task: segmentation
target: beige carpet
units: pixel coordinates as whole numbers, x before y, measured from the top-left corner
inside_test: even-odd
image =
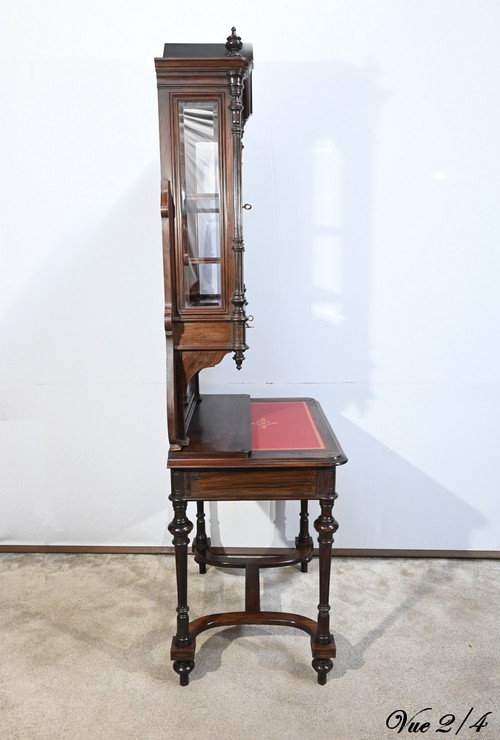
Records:
[[[417,735],[398,730],[396,714],[386,727],[386,718],[396,710],[406,710],[409,718],[421,709],[431,708],[413,720],[430,722],[426,737],[465,737],[497,740],[500,736],[500,628],[499,561],[335,559],[332,571],[332,623],[338,655],[325,687],[317,685],[306,634],[289,628],[234,628],[204,633],[198,640],[196,664],[188,687],[180,687],[168,655],[174,627],[176,594],[173,556],[121,555],[17,555],[0,554],[0,736],[2,740],[111,739],[287,739],[374,740]],[[317,563],[313,561],[309,575],[294,567],[264,571],[262,607],[314,615],[317,602]],[[238,572],[210,568],[204,577],[190,559],[190,616],[243,607],[243,576]],[[447,734],[435,734],[440,718],[452,713],[456,718]],[[469,727],[488,711],[487,724],[479,733]],[[472,711],[461,730],[460,724],[472,707]]]

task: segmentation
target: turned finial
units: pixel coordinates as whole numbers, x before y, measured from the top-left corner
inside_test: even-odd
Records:
[[[232,26],[231,31],[231,35],[227,37],[227,40],[225,45],[227,50],[227,55],[236,55],[239,53],[243,46],[241,39],[241,37],[236,34],[236,28]]]

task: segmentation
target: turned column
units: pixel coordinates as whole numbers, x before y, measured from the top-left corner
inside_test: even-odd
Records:
[[[209,539],[206,534],[204,503],[203,501],[197,501],[196,535],[194,539],[195,555],[195,560],[198,564],[200,574],[206,574],[206,564],[197,559],[196,548],[202,556],[205,555],[207,548],[209,545]]]
[[[311,551],[307,558],[301,560],[301,571],[305,574],[308,570],[308,563],[312,556],[312,545],[313,543],[312,538],[309,533],[309,523],[308,500],[301,500],[300,519],[300,525],[299,534],[295,540],[295,544],[298,549],[301,546],[307,546],[311,548]]]
[[[187,647],[191,642],[189,631],[189,608],[187,604],[187,559],[189,539],[189,535],[193,527],[186,514],[187,504],[186,500],[182,498],[183,494],[183,473],[179,471],[172,471],[172,492],[169,497],[172,503],[174,511],[174,517],[168,528],[173,537],[173,543],[175,550],[176,576],[177,586],[177,631],[173,641],[177,648]],[[173,667],[180,677],[180,685],[187,685],[189,680],[189,674],[194,667],[194,660],[176,660]]]
[[[318,533],[319,553],[319,597],[317,631],[314,642],[319,645],[328,645],[334,640],[330,630],[330,615],[329,594],[333,535],[338,528],[338,524],[332,515],[332,508],[337,495],[332,489],[326,497],[320,499],[321,514],[313,525]],[[313,668],[318,672],[318,683],[325,684],[327,675],[333,666],[332,658],[315,658],[312,662]]]

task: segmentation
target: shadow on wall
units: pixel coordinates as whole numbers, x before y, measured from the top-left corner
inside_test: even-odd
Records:
[[[486,519],[467,503],[365,431],[340,416],[341,409],[356,404],[363,413],[371,401],[372,364],[369,339],[371,280],[371,236],[373,156],[377,118],[388,94],[378,88],[375,68],[358,69],[339,63],[302,63],[288,65],[268,64],[265,77],[268,85],[276,220],[275,263],[271,277],[263,276],[269,292],[278,292],[276,316],[271,306],[255,309],[255,313],[274,317],[267,330],[276,334],[269,350],[277,357],[276,365],[268,364],[269,395],[276,395],[275,385],[318,383],[328,405],[333,408],[332,421],[351,462],[339,471],[339,501],[335,509],[341,526],[336,539],[337,547],[376,548],[383,542],[393,549],[468,549],[473,531],[487,525]],[[292,546],[299,526],[298,504],[290,502],[260,503],[277,527],[272,546]],[[247,261],[263,262],[269,241],[264,233],[253,240]],[[218,537],[217,511],[213,511],[212,527]],[[431,443],[424,436],[417,441],[422,448]],[[259,260],[252,253],[252,249],[263,250]],[[336,384],[341,384],[342,391],[328,392]],[[315,505],[311,505],[311,524],[315,517]],[[310,395],[310,385],[305,386],[304,395]]]
[[[259,209],[270,209],[258,223],[253,219],[246,262],[249,298],[254,315],[274,318],[260,328],[273,336],[266,353],[260,352],[270,396],[274,385],[311,382],[320,384],[349,383],[342,402],[356,403],[362,411],[370,402],[371,359],[369,341],[370,255],[371,202],[374,137],[377,115],[387,95],[377,87],[376,70],[371,67],[359,68],[336,62],[303,62],[286,64],[269,63],[256,70],[267,90],[266,104],[270,130],[269,150],[261,153],[272,165],[251,156],[245,166],[245,176],[258,194]],[[298,527],[298,506],[290,502],[261,503],[275,519],[277,529],[273,546],[293,545],[295,521]],[[348,541],[351,546],[371,524],[373,511],[363,505]],[[361,449],[376,459],[376,440],[354,438],[351,446],[340,436],[343,445],[358,456]],[[211,526],[213,542],[221,542],[217,505],[211,505]],[[390,471],[389,450],[385,450],[385,464]],[[274,221],[274,240],[267,225]],[[361,526],[360,517],[367,517],[366,527]],[[269,267],[263,274],[261,266],[265,262]],[[253,279],[254,264],[260,271]],[[270,178],[262,177],[270,166]],[[361,490],[368,485],[363,476]],[[355,500],[359,505],[360,497],[357,489]],[[373,481],[379,479],[372,469]],[[377,494],[383,503],[383,491]]]
[[[342,417],[338,422],[339,433],[347,449],[355,449],[357,453],[356,465],[348,465],[339,469],[337,488],[339,496],[333,511],[340,524],[333,547],[365,548],[380,548],[380,542],[389,542],[391,549],[430,549],[443,550],[468,549],[473,530],[486,526],[486,519],[468,504],[370,435]],[[299,523],[299,506],[280,501],[276,503],[275,516],[276,535],[274,546],[293,546]],[[312,525],[320,510],[315,501],[310,503],[310,520],[313,537],[317,537]],[[397,494],[388,497],[388,490]]]
[[[388,95],[377,87],[376,70],[369,66],[361,69],[335,62],[305,62],[290,64],[267,64],[265,69],[268,97],[272,175],[274,184],[273,203],[276,236],[273,274],[268,278],[271,293],[279,293],[276,302],[278,313],[268,330],[275,333],[272,349],[275,359],[272,376],[266,379],[274,383],[286,371],[285,382],[299,383],[311,380],[319,383],[352,382],[352,400],[364,409],[370,400],[366,384],[371,376],[372,365],[369,346],[370,245],[374,135],[378,113]],[[253,233],[247,261],[262,264],[271,247],[268,232]],[[256,307],[254,315],[271,316],[272,306]],[[255,290],[249,281],[250,302]],[[361,389],[355,381],[364,381]],[[257,166],[249,160],[248,167]]]
[[[363,414],[373,400],[370,382],[373,378],[370,335],[372,281],[371,248],[374,155],[377,121],[389,93],[380,89],[374,67],[355,68],[342,63],[308,62],[296,64],[264,64],[256,69],[255,115],[269,115],[269,139],[252,139],[248,149],[253,153],[245,163],[245,184],[257,194],[258,206],[246,229],[247,254],[245,264],[251,313],[255,313],[257,332],[249,337],[250,348],[243,378],[220,374],[232,388],[241,391],[241,381],[247,379],[250,393],[259,386],[258,395],[276,396],[294,384],[297,395],[316,395],[327,412],[352,463],[339,471],[339,501],[336,507],[340,528],[336,541],[339,547],[378,548],[381,542],[394,549],[467,549],[471,544],[473,531],[486,526],[486,519],[469,504],[369,434],[340,416],[342,409],[356,405]],[[298,528],[298,505],[291,502],[262,503],[258,505],[277,526],[271,546],[291,546]],[[211,505],[211,530],[214,544],[221,544],[218,504]],[[415,442],[423,451],[430,443],[422,423],[422,438],[415,431]],[[207,392],[222,392],[223,385],[210,387],[210,374]],[[222,531],[223,545],[234,546],[239,543],[226,541],[227,532]],[[398,417],[397,424],[410,424],[408,420]],[[267,97],[258,91],[267,86]],[[253,137],[251,120],[247,134]],[[430,415],[428,424],[437,422]]]

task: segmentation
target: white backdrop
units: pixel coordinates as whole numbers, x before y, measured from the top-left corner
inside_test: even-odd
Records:
[[[202,375],[204,391],[250,392],[253,396],[313,395],[321,402],[351,461],[338,472],[338,547],[368,548],[500,549],[500,502],[496,452],[500,413],[498,332],[500,261],[498,204],[500,107],[498,101],[500,6],[492,0],[354,0],[254,2],[238,9],[230,2],[193,0],[186,6],[161,1],[23,0],[2,5],[0,21],[1,89],[0,402],[0,543],[15,544],[170,545],[166,432],[156,84],[153,63],[166,41],[223,42],[233,23],[255,51],[254,111],[245,136],[244,198],[254,206],[245,216],[246,284],[255,326],[243,370],[238,374],[230,358]],[[211,506],[212,536],[227,546],[279,546],[293,538],[297,525],[294,506],[256,504]]]

